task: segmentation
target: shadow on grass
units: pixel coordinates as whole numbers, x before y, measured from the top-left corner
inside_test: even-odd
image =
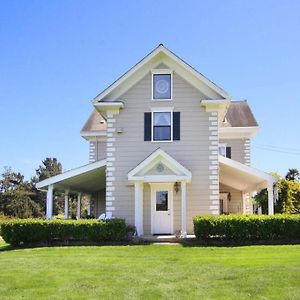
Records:
[[[66,241],[68,242],[57,241],[38,243],[25,244],[16,246],[10,245],[8,244],[0,247],[0,252],[12,251],[16,250],[27,249],[43,248],[66,247],[87,247],[94,246],[92,247],[119,246],[138,246],[161,245],[178,245],[184,247],[226,247],[230,248],[234,247],[251,246],[284,245],[293,245],[300,244],[300,240],[250,240],[240,241],[212,239],[208,240],[199,240],[195,239],[191,240],[185,239],[187,240],[178,239],[170,241],[146,241],[140,238],[139,238],[132,241],[106,242]]]

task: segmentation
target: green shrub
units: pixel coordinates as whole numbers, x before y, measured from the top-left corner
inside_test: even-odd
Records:
[[[300,239],[300,215],[279,215],[272,215],[274,216],[262,215],[232,215],[210,216],[197,216],[193,218],[194,226],[194,231],[197,239],[209,239],[216,238],[224,240],[235,240],[239,241],[246,240],[273,240],[284,239],[289,240],[296,239]]]
[[[114,241],[120,241],[126,239],[131,229],[122,219],[114,219],[102,221],[94,220],[52,220],[30,219],[13,219],[11,220],[3,221],[1,224],[1,234],[5,242],[14,245],[36,243],[41,242],[64,241],[76,240],[93,242]]]

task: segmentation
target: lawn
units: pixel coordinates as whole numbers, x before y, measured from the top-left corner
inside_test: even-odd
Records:
[[[8,250],[2,241],[0,247],[0,299],[7,299],[137,299],[176,299],[180,298],[195,299],[300,299],[300,245],[290,246],[212,247],[185,247],[178,245],[120,246],[86,247],[62,247]]]

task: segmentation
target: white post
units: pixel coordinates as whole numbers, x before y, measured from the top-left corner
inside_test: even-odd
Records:
[[[268,189],[268,213],[269,215],[273,215],[274,213],[274,203],[273,188],[273,184],[272,182],[268,182],[267,191]]]
[[[90,216],[91,214],[91,195],[86,195],[88,202],[87,211],[87,215]]]
[[[186,182],[181,182],[181,234],[182,238],[186,238],[187,234],[186,223]]]
[[[77,219],[80,219],[81,217],[81,193],[78,193],[77,202]]]
[[[65,197],[64,212],[65,213],[64,216],[65,214],[64,218],[67,219],[69,218],[69,190],[65,190]]]
[[[46,217],[47,219],[51,219],[53,215],[53,195],[54,187],[53,185],[49,185],[48,188],[47,194],[46,211]]]
[[[140,236],[144,235],[143,234],[143,182],[135,182],[135,226],[137,231],[137,235]]]

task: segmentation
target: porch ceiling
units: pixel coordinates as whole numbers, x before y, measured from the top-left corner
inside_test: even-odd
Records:
[[[276,182],[276,179],[270,175],[264,172],[224,157],[219,155],[220,178],[220,182],[235,189],[248,192],[257,191],[267,187],[269,181],[273,183]]]
[[[92,193],[100,190],[105,188],[106,176],[105,172],[106,168],[106,160],[98,161],[97,162],[86,165],[80,167],[49,178],[40,182],[36,186],[40,189],[47,190],[49,185],[54,185],[54,189],[62,191],[68,190],[71,192],[75,192]]]

